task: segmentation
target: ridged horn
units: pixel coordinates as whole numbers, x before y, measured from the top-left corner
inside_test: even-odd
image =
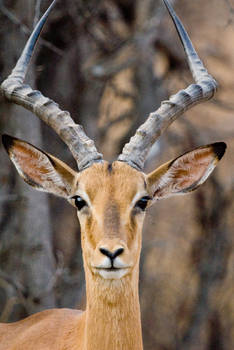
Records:
[[[24,84],[25,77],[27,72],[31,56],[32,56],[36,43],[49,14],[56,2],[56,0],[54,0],[42,17],[36,26],[27,42],[23,51],[15,67],[7,79],[2,83],[1,88],[3,94],[8,100],[24,107],[32,112],[54,130],[66,144],[69,148],[78,165],[79,170],[83,170],[91,165],[95,162],[99,162],[103,160],[102,154],[98,153],[93,141],[85,133],[81,125],[75,123],[68,112],[60,109],[58,104],[52,100],[44,96],[38,91],[34,90],[28,85]]]
[[[119,161],[123,161],[135,168],[139,170],[143,169],[146,158],[151,147],[155,142],[175,119],[193,106],[197,104],[212,98],[217,88],[217,84],[213,77],[208,73],[202,62],[197,54],[187,33],[183,25],[170,4],[167,0],[163,0],[166,7],[174,23],[184,48],[189,66],[194,79],[196,83],[190,85],[185,89],[178,92],[167,100],[162,102],[160,107],[156,111],[151,113],[145,123],[144,123],[137,129],[136,133],[124,147],[122,152],[118,158]]]

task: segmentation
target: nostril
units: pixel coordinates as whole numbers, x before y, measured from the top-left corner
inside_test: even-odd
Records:
[[[110,251],[104,248],[99,248],[100,252],[104,255],[108,257],[112,260],[116,258],[118,256],[123,253],[124,249],[125,248],[119,248],[113,252]]]
[[[113,259],[122,254],[124,250],[124,248],[120,248],[118,249],[112,253],[113,257]]]
[[[112,253],[108,250],[104,248],[99,248],[100,252],[104,255],[112,259]]]

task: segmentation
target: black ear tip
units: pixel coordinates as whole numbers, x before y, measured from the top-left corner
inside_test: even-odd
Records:
[[[219,160],[222,158],[225,152],[227,146],[226,143],[222,142],[218,142],[216,143],[215,143],[211,146],[213,146],[213,150]]]
[[[6,134],[2,135],[2,142],[4,146],[7,151],[8,153],[13,144],[14,140],[14,138]]]

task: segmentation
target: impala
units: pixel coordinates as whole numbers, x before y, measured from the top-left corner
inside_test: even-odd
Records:
[[[12,161],[20,174],[27,183],[39,190],[45,191],[65,198],[76,208],[81,227],[81,236],[87,295],[87,307],[85,312],[67,309],[52,309],[41,312],[15,323],[0,325],[0,350],[121,350],[143,350],[138,287],[139,263],[142,237],[141,233],[146,209],[157,200],[175,195],[188,193],[194,190],[206,180],[224,154],[226,146],[223,142],[202,146],[164,164],[149,174],[142,171],[147,154],[152,145],[172,122],[186,110],[196,104],[213,97],[217,84],[204,67],[195,50],[182,24],[167,0],[163,0],[173,20],[183,45],[195,83],[163,102],[158,110],[150,114],[148,118],[126,145],[116,161],[108,164],[96,149],[93,141],[88,138],[81,127],[74,123],[69,113],[61,110],[58,105],[24,83],[27,68],[38,37],[55,1],[50,6],[36,26],[11,74],[1,85],[2,92],[7,99],[32,111],[47,124],[51,126],[68,146],[77,163],[79,172],[74,171],[60,160],[38,149],[26,142],[4,134],[3,143]]]

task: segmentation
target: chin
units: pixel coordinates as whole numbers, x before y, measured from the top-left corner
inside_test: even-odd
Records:
[[[110,269],[96,269],[95,273],[99,275],[104,279],[113,280],[117,280],[122,278],[126,275],[127,275],[129,269],[124,268],[122,269],[118,269],[114,270]]]

